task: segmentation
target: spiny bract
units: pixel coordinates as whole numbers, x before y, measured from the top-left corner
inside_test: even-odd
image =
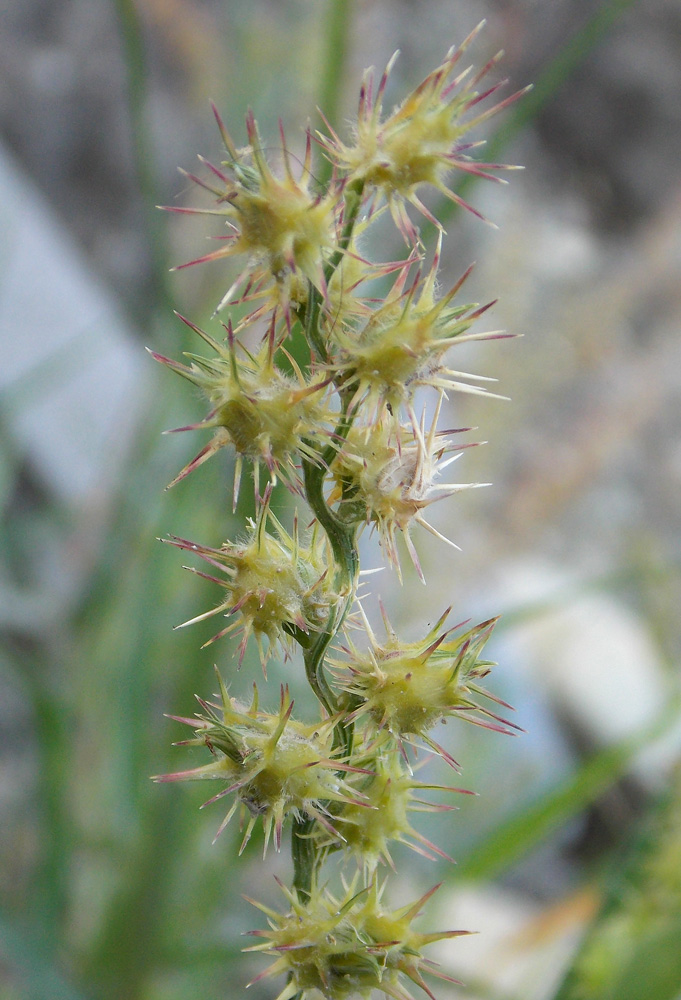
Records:
[[[333,835],[337,834],[329,818],[328,803],[351,801],[361,805],[362,799],[338,774],[362,771],[341,761],[333,747],[334,718],[315,724],[304,724],[291,718],[293,703],[287,688],[282,688],[279,713],[269,714],[258,710],[257,689],[251,707],[246,710],[229,696],[218,673],[222,703],[218,706],[198,699],[206,714],[191,718],[172,717],[193,727],[197,736],[181,744],[207,746],[215,758],[212,762],[190,770],[157,776],[155,781],[210,780],[224,781],[228,785],[204,805],[236,792],[235,801],[217,831],[216,840],[241,804],[250,814],[240,853],[250,838],[257,819],[261,818],[265,835],[264,848],[265,852],[272,834],[276,850],[280,850],[284,820],[289,814],[314,818]]]
[[[182,624],[182,628],[221,613],[227,617],[236,616],[235,620],[213,636],[209,643],[235,631],[240,631],[239,662],[243,660],[249,637],[254,635],[263,667],[278,645],[287,656],[294,637],[306,644],[310,634],[324,627],[330,610],[340,599],[330,582],[328,544],[314,529],[306,545],[300,541],[296,518],[292,535],[288,533],[269,508],[271,489],[269,485],[256,520],[249,520],[249,531],[244,541],[226,542],[219,548],[204,546],[176,537],[163,540],[177,547],[194,553],[224,574],[224,578],[214,577],[190,567],[186,568],[223,587],[226,592],[225,601]],[[276,535],[267,531],[268,520],[274,525]],[[267,646],[263,646],[263,638],[268,638]]]
[[[368,878],[372,877],[378,863],[386,863],[395,871],[390,845],[394,843],[402,843],[431,860],[437,855],[448,860],[452,859],[411,825],[408,812],[440,812],[453,810],[454,806],[430,802],[419,797],[419,793],[430,790],[471,794],[468,790],[419,782],[392,740],[384,738],[374,750],[355,760],[369,772],[357,786],[362,796],[361,803],[345,802],[335,807],[333,824],[339,834],[335,838],[326,830],[319,830],[320,846],[330,846],[352,852]]]
[[[470,446],[454,444],[447,436],[452,431],[436,431],[442,397],[440,397],[430,430],[425,432],[425,411],[419,424],[412,415],[412,425],[403,425],[393,416],[387,414],[371,424],[354,423],[331,468],[337,485],[330,495],[330,501],[340,499],[357,511],[357,519],[377,526],[381,546],[389,563],[402,579],[395,532],[401,532],[414,565],[421,579],[425,582],[418,555],[411,538],[410,530],[413,524],[418,524],[442,541],[456,548],[456,544],[444,536],[425,519],[424,510],[436,501],[450,496],[459,491],[486,485],[478,483],[464,484],[436,483],[438,475],[459,456],[442,457],[448,452]]]
[[[410,742],[416,735],[453,765],[457,762],[426,734],[436,723],[450,716],[456,716],[486,728],[506,733],[519,727],[493,713],[480,702],[480,697],[500,702],[479,685],[478,681],[486,676],[494,664],[480,657],[496,620],[484,622],[447,641],[458,626],[439,632],[450,610],[447,610],[423,639],[410,643],[400,640],[384,613],[387,642],[379,644],[366,618],[364,622],[370,644],[366,652],[361,652],[350,642],[345,659],[333,661],[338,686],[358,704],[349,718],[365,721],[377,730],[385,729],[398,740]]]
[[[165,206],[167,210],[181,213],[213,215],[224,218],[230,230],[221,248],[189,262],[181,267],[243,255],[248,259],[246,265],[220,301],[216,311],[222,309],[246,282],[246,290],[255,285],[268,285],[279,289],[279,299],[290,329],[290,282],[300,275],[319,289],[325,290],[324,264],[334,245],[340,207],[339,190],[317,190],[312,170],[311,138],[308,131],[306,151],[300,178],[296,180],[291,165],[291,156],[280,124],[281,151],[284,169],[283,178],[275,176],[265,156],[253,112],[247,114],[246,123],[249,146],[238,150],[214,106],[213,107],[228,158],[223,165],[233,176],[201,159],[216,179],[209,182],[190,174],[186,176],[216,196],[219,207],[215,209],[181,208]]]
[[[496,339],[508,336],[500,331],[469,333],[470,327],[493,303],[480,307],[473,305],[453,306],[452,302],[470,273],[470,267],[444,296],[437,298],[437,278],[441,246],[440,240],[429,271],[423,280],[419,270],[408,286],[408,266],[401,269],[391,289],[381,304],[367,313],[363,324],[334,327],[333,338],[335,349],[334,361],[327,366],[336,380],[354,392],[353,405],[365,404],[365,410],[377,416],[385,406],[396,413],[401,406],[409,407],[418,389],[430,387],[444,392],[451,390],[475,394],[494,395],[475,383],[496,381],[491,378],[448,369],[444,359],[451,346],[473,340]]]
[[[302,1000],[313,1000],[321,994],[327,1000],[348,1000],[357,996],[367,1000],[374,989],[395,1000],[411,1000],[411,995],[404,986],[404,979],[409,980],[434,997],[422,976],[423,971],[452,982],[456,981],[438,971],[433,963],[422,957],[422,949],[430,943],[468,933],[456,930],[423,934],[414,930],[411,925],[423,905],[438,887],[432,889],[414,903],[393,911],[386,910],[381,903],[382,888],[375,882],[368,887],[357,891],[355,882],[347,888],[343,897],[338,898],[314,885],[308,899],[281,887],[291,906],[289,913],[282,914],[253,900],[249,900],[267,915],[270,929],[250,932],[265,940],[247,951],[261,951],[275,958],[273,964],[252,982],[284,973],[290,979],[275,1000],[290,1000],[297,996]]]
[[[303,456],[316,463],[323,444],[329,441],[331,415],[329,411],[325,391],[330,379],[315,378],[308,382],[289,353],[281,349],[294,370],[294,377],[284,373],[276,362],[277,348],[273,324],[265,342],[255,356],[236,342],[231,325],[227,326],[228,344],[221,343],[189,321],[179,317],[213,348],[218,357],[207,359],[190,353],[191,367],[151,352],[153,357],[200,388],[212,406],[209,414],[199,423],[178,428],[175,432],[208,428],[215,431],[212,439],[171,483],[171,487],[191,473],[223,447],[232,444],[236,453],[233,494],[234,507],[238,496],[243,459],[253,462],[257,494],[259,463],[265,465],[273,482],[279,473],[286,483],[295,484],[298,476],[293,458]]]
[[[474,117],[465,117],[469,111],[497,91],[507,81],[501,81],[480,92],[475,87],[497,63],[503,53],[498,53],[478,72],[470,77],[470,67],[448,82],[450,75],[466,50],[483,26],[483,21],[459,47],[451,48],[442,63],[389,115],[382,120],[384,96],[390,72],[399,53],[394,54],[381,78],[375,97],[373,71],[367,70],[361,90],[354,142],[345,143],[327,123],[331,138],[320,134],[320,140],[330,160],[350,178],[361,179],[367,188],[377,190],[387,198],[395,222],[408,242],[414,242],[418,235],[403,205],[406,200],[436,225],[440,225],[416,194],[421,185],[432,185],[446,197],[482,218],[480,214],[447,186],[446,178],[454,169],[502,183],[490,170],[518,169],[495,163],[477,163],[467,153],[481,143],[461,142],[467,133],[520,97],[524,91],[520,91]]]

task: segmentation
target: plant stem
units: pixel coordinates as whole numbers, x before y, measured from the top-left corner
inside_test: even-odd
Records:
[[[324,660],[329,645],[337,634],[355,597],[359,570],[359,557],[356,544],[357,524],[344,522],[328,505],[324,496],[324,479],[330,463],[336,453],[336,448],[328,447],[317,465],[304,459],[302,463],[306,499],[313,513],[328,537],[335,565],[335,582],[341,596],[337,604],[330,609],[326,627],[309,645],[303,646],[305,669],[308,683],[330,717],[339,713],[338,702],[324,671]],[[292,834],[292,852],[294,871],[294,886],[297,892],[309,896],[315,871],[321,862],[321,855],[310,836],[315,820],[303,818],[294,823]],[[362,182],[349,185],[345,193],[345,220],[337,249],[324,269],[324,278],[327,283],[341,262],[352,235],[361,205],[363,186]],[[322,301],[321,293],[310,282],[307,307],[301,320],[309,343],[323,362],[328,363],[329,354],[319,329]],[[353,725],[340,722],[334,727],[333,746],[336,751],[342,748],[344,757],[349,758],[352,752],[354,729]],[[350,396],[341,392],[342,412],[333,436],[336,442],[346,439],[354,418],[348,412]]]
[[[345,205],[343,229],[338,243],[338,247],[324,269],[324,279],[328,282],[343,258],[344,253],[350,242],[357,219],[361,205],[364,188],[364,179],[359,179],[349,183],[345,190],[344,197]]]
[[[317,864],[317,853],[310,835],[315,821],[307,816],[294,821],[292,832],[292,853],[294,872],[293,884],[299,896],[304,896],[309,898]]]
[[[343,227],[337,248],[324,268],[324,279],[327,284],[342,261],[345,251],[350,243],[361,205],[364,181],[357,181],[348,185],[344,195],[345,207]],[[299,316],[307,338],[322,362],[326,364],[330,361],[330,355],[319,328],[319,322],[321,314],[322,296],[318,289],[310,282],[308,286],[308,303]]]

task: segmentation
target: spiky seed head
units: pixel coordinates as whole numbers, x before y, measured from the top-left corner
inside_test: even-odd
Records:
[[[216,607],[183,624],[188,625],[221,614],[234,620],[214,636],[209,642],[236,631],[241,633],[239,656],[242,661],[250,635],[255,638],[263,667],[278,645],[287,656],[295,637],[304,644],[310,635],[325,626],[331,608],[343,597],[334,588],[328,570],[330,559],[328,545],[315,527],[305,543],[300,539],[296,521],[291,535],[290,535],[264,502],[255,521],[249,520],[249,528],[243,541],[226,542],[219,549],[200,545],[174,536],[165,540],[177,547],[194,553],[223,574],[220,578],[203,573],[199,574],[222,586],[226,593],[225,599]],[[268,524],[274,528],[274,534],[267,530]]]
[[[478,212],[450,190],[447,181],[452,171],[461,171],[499,182],[500,178],[489,171],[515,168],[500,164],[475,162],[468,154],[478,143],[463,140],[468,132],[521,96],[522,90],[481,113],[470,116],[469,112],[501,87],[505,80],[480,91],[478,85],[499,60],[502,53],[490,60],[478,73],[471,75],[470,68],[451,77],[462,56],[481,28],[481,23],[459,47],[450,49],[442,63],[388,116],[383,117],[383,100],[390,72],[399,53],[394,54],[382,76],[375,97],[373,71],[367,70],[361,90],[358,113],[352,141],[346,143],[329,127],[330,137],[320,135],[320,141],[332,163],[352,179],[362,180],[366,188],[378,190],[385,195],[396,223],[408,242],[416,241],[417,232],[405,209],[405,202],[412,204],[430,221],[440,225],[419,199],[416,190],[425,185],[434,186],[445,196],[479,216]]]
[[[217,209],[168,209],[193,214],[207,214],[224,218],[229,230],[220,248],[182,266],[241,256],[247,257],[247,264],[220,301],[218,310],[233,300],[239,288],[258,285],[276,288],[283,308],[287,309],[287,296],[291,291],[290,276],[299,276],[324,290],[324,263],[334,245],[338,219],[340,190],[333,188],[328,192],[317,192],[311,168],[311,142],[309,134],[300,178],[294,176],[291,154],[280,126],[282,176],[276,176],[266,158],[256,122],[251,111],[247,114],[246,123],[249,146],[237,150],[218,113],[214,110],[228,155],[220,169],[203,160],[212,175],[209,182],[188,173],[189,178],[210,191],[217,199]]]
[[[206,746],[215,758],[209,763],[190,770],[158,776],[154,780],[162,782],[208,780],[222,782],[225,787],[209,800],[205,806],[234,792],[235,800],[216,834],[217,838],[241,804],[249,817],[241,851],[248,842],[257,819],[261,818],[265,836],[265,851],[271,838],[276,850],[280,850],[284,820],[289,816],[314,818],[331,832],[335,832],[328,817],[328,802],[360,801],[352,788],[340,775],[359,770],[344,764],[333,747],[333,732],[337,719],[327,719],[317,724],[305,724],[291,718],[293,703],[287,688],[282,688],[279,710],[275,715],[258,710],[257,690],[252,704],[248,710],[229,697],[223,682],[220,678],[220,704],[199,701],[205,712],[193,719],[177,718],[195,729],[195,738],[184,741],[184,745]]]
[[[268,917],[269,929],[251,932],[264,940],[247,951],[261,951],[275,959],[272,965],[253,981],[285,974],[289,981],[275,1000],[291,1000],[295,996],[308,1000],[322,996],[327,1000],[349,1000],[358,997],[368,1000],[374,989],[395,1000],[412,1000],[404,981],[412,981],[435,1000],[423,977],[423,971],[445,979],[422,954],[423,948],[433,942],[467,933],[463,931],[448,931],[425,934],[415,931],[411,925],[437,886],[415,902],[397,910],[389,911],[381,903],[383,888],[376,883],[358,891],[355,880],[339,898],[313,884],[310,896],[302,899],[294,892],[281,886],[290,904],[289,912],[282,914],[251,900]]]
[[[375,415],[386,407],[396,413],[401,405],[409,406],[417,389],[429,386],[440,391],[451,390],[492,395],[475,383],[495,380],[452,370],[445,365],[445,355],[451,347],[469,340],[491,339],[504,335],[497,331],[469,334],[469,330],[475,321],[493,303],[480,307],[473,305],[451,305],[470,271],[470,267],[444,296],[438,298],[436,285],[441,245],[440,241],[431,268],[424,278],[419,272],[408,285],[408,268],[402,268],[387,296],[359,326],[344,325],[334,328],[335,360],[329,367],[338,380],[355,390],[355,405],[364,404],[366,409]]]
[[[351,504],[359,521],[365,515],[367,523],[373,523],[378,530],[380,542],[389,563],[401,575],[396,539],[398,530],[404,535],[407,549],[422,580],[423,575],[410,532],[415,523],[454,547],[458,547],[434,528],[424,517],[424,510],[435,502],[462,490],[487,485],[475,483],[468,484],[438,483],[439,474],[459,455],[444,459],[445,454],[459,448],[447,435],[452,432],[437,432],[437,423],[441,401],[440,397],[430,429],[425,431],[425,410],[419,424],[413,417],[410,425],[402,425],[396,417],[386,413],[370,424],[354,423],[331,467],[336,484],[330,500],[347,498],[347,507]]]
[[[486,621],[449,639],[456,627],[441,632],[448,610],[423,639],[410,643],[400,640],[386,617],[387,640],[380,645],[365,618],[370,643],[367,651],[360,651],[349,641],[345,659],[333,661],[338,686],[359,703],[350,718],[364,721],[374,730],[386,729],[395,739],[408,741],[416,735],[447,759],[447,753],[428,736],[428,732],[442,719],[457,717],[487,728],[506,733],[518,727],[489,710],[481,699],[499,701],[480,686],[479,681],[487,675],[494,664],[480,657],[496,620]]]
[[[321,846],[333,846],[353,853],[369,880],[380,862],[394,868],[391,852],[391,844],[402,843],[431,860],[437,855],[448,858],[446,854],[412,826],[409,817],[410,812],[434,812],[446,810],[454,807],[429,802],[419,797],[424,791],[432,789],[449,792],[466,792],[462,790],[419,782],[392,740],[383,738],[371,753],[357,757],[356,763],[362,765],[370,773],[356,784],[362,796],[361,803],[347,802],[334,809],[334,826],[338,832],[336,840],[325,830],[316,831]]]
[[[294,363],[294,375],[288,375],[278,366],[274,328],[256,355],[252,354],[236,342],[231,326],[227,327],[229,343],[221,343],[186,319],[179,317],[213,348],[217,356],[209,358],[187,353],[191,365],[181,364],[152,352],[153,357],[197,386],[203,392],[211,407],[208,416],[200,423],[175,430],[213,429],[214,433],[211,441],[178,475],[170,485],[175,485],[224,446],[233,445],[237,458],[235,477],[235,498],[238,491],[243,459],[265,466],[273,482],[279,474],[288,485],[296,484],[297,476],[294,459],[301,455],[316,463],[323,447],[328,441],[332,416],[328,407],[328,378],[314,377],[308,381]]]
[[[383,214],[382,210],[367,213],[356,222],[349,242],[329,279],[324,307],[329,319],[329,327],[332,332],[347,324],[353,326],[366,321],[372,312],[372,302],[362,298],[361,292],[366,290],[369,283],[409,268],[420,256],[417,250],[412,251],[407,260],[397,260],[378,263],[366,259],[363,250],[369,230]]]

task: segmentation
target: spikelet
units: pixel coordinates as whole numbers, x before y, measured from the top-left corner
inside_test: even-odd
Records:
[[[507,335],[501,331],[468,332],[475,321],[493,305],[454,305],[453,300],[473,268],[468,269],[445,295],[437,297],[437,277],[441,248],[441,234],[431,267],[424,278],[419,270],[409,285],[407,266],[401,269],[390,291],[383,301],[370,312],[363,323],[338,327],[333,334],[336,347],[335,360],[327,367],[343,386],[354,390],[354,405],[364,404],[365,409],[374,420],[385,407],[396,413],[401,406],[410,406],[416,390],[427,386],[441,391],[455,391],[493,396],[481,383],[496,381],[488,377],[460,372],[446,367],[445,356],[451,347],[468,341],[503,338]]]
[[[331,835],[338,836],[329,818],[328,803],[349,802],[361,806],[362,800],[340,775],[345,772],[361,771],[342,762],[333,746],[333,730],[337,720],[327,719],[317,724],[305,724],[292,719],[293,702],[287,688],[282,687],[279,710],[275,715],[259,711],[257,689],[251,707],[247,710],[230,698],[223,681],[218,673],[221,701],[218,706],[198,699],[205,713],[193,719],[172,717],[195,728],[196,736],[180,745],[206,746],[215,757],[212,762],[190,770],[155,776],[157,782],[196,781],[220,781],[227,785],[203,805],[208,805],[234,793],[235,800],[215,836],[215,841],[241,805],[249,817],[239,854],[243,851],[250,838],[257,820],[261,819],[264,832],[264,852],[272,838],[276,850],[280,851],[284,821],[289,816],[315,818]]]
[[[252,354],[236,341],[231,324],[227,325],[228,343],[221,343],[184,317],[179,317],[212,347],[217,356],[208,359],[189,353],[190,366],[172,360],[151,351],[152,357],[201,389],[211,406],[209,414],[199,423],[174,429],[171,433],[207,429],[213,430],[213,438],[181,471],[168,486],[173,487],[224,447],[232,446],[236,454],[232,507],[236,507],[244,459],[253,464],[257,497],[259,465],[264,465],[273,484],[279,475],[285,483],[294,489],[299,489],[295,458],[301,456],[317,463],[322,448],[329,440],[331,419],[326,390],[330,379],[314,377],[308,380],[288,353],[276,344],[274,323],[258,354]],[[296,374],[288,375],[277,364],[278,351],[288,359]]]
[[[423,977],[423,971],[451,982],[456,981],[438,971],[422,954],[423,947],[435,942],[469,933],[457,930],[429,933],[416,932],[412,926],[422,907],[439,886],[434,887],[413,903],[391,912],[381,904],[383,889],[375,882],[367,888],[357,890],[356,879],[339,898],[313,884],[311,895],[302,898],[279,883],[291,907],[285,915],[253,900],[249,900],[268,917],[269,929],[250,932],[264,940],[246,951],[260,951],[276,960],[252,982],[279,975],[286,975],[289,981],[275,1000],[314,1000],[321,995],[326,1000],[350,1000],[357,997],[367,1000],[374,989],[395,1000],[412,1000],[403,981],[409,980],[433,997]]]
[[[406,201],[436,225],[441,226],[416,193],[424,185],[433,186],[449,199],[483,219],[480,213],[451,190],[447,182],[448,176],[456,170],[502,183],[506,182],[489,171],[519,168],[495,163],[479,163],[468,155],[480,142],[463,141],[467,133],[520,97],[525,91],[519,91],[485,111],[469,116],[470,111],[501,88],[505,80],[478,91],[477,86],[502,57],[500,52],[479,71],[471,76],[470,67],[450,78],[466,50],[484,25],[482,21],[459,47],[451,48],[442,63],[388,116],[383,117],[383,100],[390,73],[398,54],[394,54],[383,73],[375,97],[373,71],[367,70],[360,93],[359,106],[353,141],[345,143],[327,123],[330,137],[320,135],[319,139],[328,157],[337,169],[347,173],[348,178],[362,181],[366,188],[375,190],[387,199],[394,221],[408,243],[415,243],[417,232],[405,209]]]
[[[206,645],[234,632],[241,635],[239,647],[239,663],[243,660],[249,637],[254,636],[263,668],[278,647],[287,656],[295,639],[306,645],[311,635],[325,626],[330,611],[341,597],[333,589],[328,572],[329,558],[327,544],[315,529],[306,544],[301,541],[296,520],[290,535],[269,508],[271,490],[269,486],[256,520],[250,520],[245,540],[225,543],[219,548],[204,546],[174,536],[163,540],[181,549],[194,553],[224,575],[217,577],[186,567],[225,589],[225,599],[215,607],[183,623],[182,628],[222,613],[234,620],[210,639]],[[274,534],[267,530],[268,523],[274,527]]]
[[[440,720],[457,717],[488,729],[507,734],[520,727],[486,708],[483,698],[510,707],[487,692],[479,683],[495,664],[480,657],[497,619],[489,620],[449,638],[460,626],[440,631],[449,613],[448,608],[423,639],[411,643],[400,640],[383,611],[387,639],[380,645],[364,615],[364,624],[370,644],[366,651],[360,651],[350,641],[344,649],[345,659],[333,661],[338,686],[357,705],[350,717],[353,721],[365,723],[376,731],[386,730],[401,743],[413,743],[416,736],[452,765],[456,763],[447,751],[427,734]]]
[[[374,423],[354,424],[331,467],[336,483],[331,499],[339,499],[354,510],[358,519],[363,519],[377,528],[381,546],[389,563],[402,579],[396,536],[397,531],[403,535],[407,549],[421,580],[425,581],[419,558],[410,534],[413,525],[417,524],[445,543],[458,549],[457,545],[434,528],[424,517],[424,511],[432,504],[462,490],[488,485],[480,483],[459,484],[435,482],[439,476],[461,453],[461,449],[472,445],[456,445],[447,435],[456,432],[436,430],[441,401],[440,396],[430,429],[425,431],[425,410],[419,425],[413,416],[411,425],[401,425],[396,418],[387,413]],[[444,454],[458,449],[458,454],[444,458]]]
[[[229,230],[220,248],[179,267],[246,256],[246,264],[223,296],[215,312],[249,294],[253,286],[269,288],[285,313],[290,327],[289,303],[306,294],[299,279],[320,289],[325,289],[324,265],[334,245],[340,207],[338,190],[316,191],[311,166],[311,139],[308,132],[305,156],[300,178],[294,176],[290,154],[280,122],[280,130],[283,177],[277,177],[266,159],[256,122],[251,111],[245,119],[249,146],[238,150],[214,106],[212,106],[228,157],[218,168],[202,158],[212,177],[208,181],[186,172],[187,177],[216,197],[218,206],[214,209],[163,207],[169,211],[187,214],[204,214],[223,218]]]

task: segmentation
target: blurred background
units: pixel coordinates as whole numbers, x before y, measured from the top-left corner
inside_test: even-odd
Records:
[[[681,435],[681,1],[652,0],[5,0],[0,15],[0,344],[0,728],[0,996],[9,1000],[168,1000],[231,997],[264,965],[240,953],[242,932],[262,922],[241,891],[280,906],[272,872],[291,878],[287,852],[263,865],[257,837],[236,866],[237,829],[210,844],[222,816],[219,805],[200,813],[201,789],[152,785],[149,775],[189,766],[187,752],[169,746],[186,735],[162,713],[192,715],[194,693],[209,694],[215,660],[239,695],[261,672],[250,657],[237,676],[227,648],[198,649],[211,627],[171,631],[217,599],[209,585],[182,570],[179,555],[155,539],[173,533],[215,546],[238,530],[227,504],[232,473],[225,453],[168,493],[162,489],[199,447],[195,436],[160,438],[161,430],[199,419],[203,409],[190,390],[151,361],[144,346],[171,356],[196,348],[172,308],[204,324],[230,281],[219,263],[169,274],[169,268],[204,253],[209,229],[201,218],[163,215],[154,206],[195,204],[197,196],[176,166],[195,171],[197,152],[219,161],[221,148],[208,100],[215,100],[238,145],[245,143],[244,114],[250,106],[276,151],[279,116],[294,150],[303,151],[303,128],[321,106],[341,130],[354,112],[362,71],[401,50],[385,103],[397,102],[485,17],[488,23],[469,55],[477,66],[503,47],[507,94],[533,81],[533,92],[486,126],[489,159],[525,164],[508,185],[470,184],[464,194],[500,228],[495,230],[460,212],[450,215],[441,285],[446,288],[476,259],[467,299],[497,299],[491,323],[523,338],[480,344],[456,357],[456,367],[494,375],[512,402],[452,399],[447,420],[490,444],[466,452],[455,467],[458,481],[494,482],[433,508],[433,522],[464,550],[444,553],[431,536],[416,537],[429,587],[407,572],[402,591],[386,571],[369,588],[414,637],[450,603],[456,620],[503,615],[493,642],[493,692],[514,704],[524,734],[514,739],[451,726],[445,739],[478,796],[445,819],[416,824],[460,863],[454,867],[395,852],[404,875],[393,891],[401,904],[443,880],[428,927],[462,926],[481,933],[446,945],[437,957],[466,987],[438,986],[440,998],[670,1000],[681,996],[681,849],[678,759]],[[270,701],[294,664],[271,669]],[[275,996],[281,984],[251,988],[255,999]],[[401,246],[388,238],[377,259],[392,259]],[[372,539],[364,539],[368,563],[381,561]],[[306,705],[304,686],[291,674],[298,705]],[[433,764],[431,779],[451,783],[451,774]]]

